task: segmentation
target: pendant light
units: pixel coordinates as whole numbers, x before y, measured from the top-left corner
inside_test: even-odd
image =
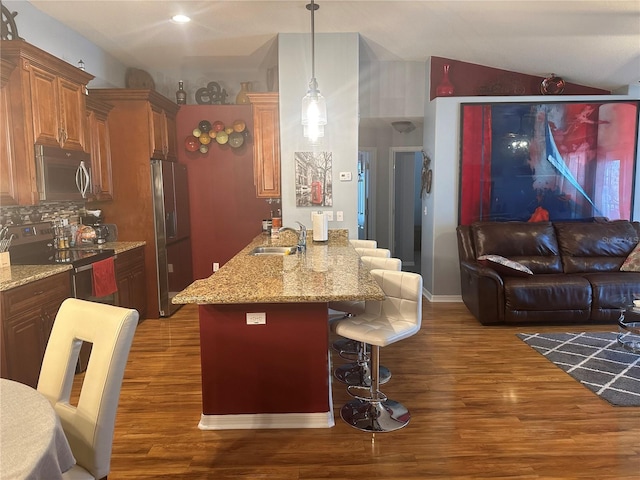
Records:
[[[319,5],[315,4],[313,0],[305,6],[311,13],[311,55],[312,75],[307,93],[302,100],[302,121],[304,137],[308,138],[311,143],[317,143],[318,139],[324,136],[324,127],[327,123],[327,118],[326,103],[324,98],[320,93],[315,75],[315,35],[314,14],[315,10],[319,9]]]

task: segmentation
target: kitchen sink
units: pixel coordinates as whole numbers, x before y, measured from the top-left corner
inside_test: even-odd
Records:
[[[279,255],[283,256],[286,255],[295,254],[297,250],[296,246],[287,247],[269,246],[261,246],[255,248],[249,252],[249,255],[257,256],[262,255]]]

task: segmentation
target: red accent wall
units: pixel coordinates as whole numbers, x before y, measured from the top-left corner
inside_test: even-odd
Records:
[[[443,77],[443,68],[445,64],[450,64],[449,79],[454,87],[454,96],[481,96],[496,95],[500,96],[519,95],[541,95],[540,86],[545,77],[550,76],[552,72],[542,76],[538,76],[514,72],[435,56],[431,58],[430,101],[436,97],[436,89]],[[560,71],[554,73],[559,76],[564,78],[566,84],[563,95],[610,95],[611,91],[571,83],[567,82]]]
[[[188,173],[193,267],[194,279],[206,278],[211,275],[213,262],[224,264],[261,232],[261,220],[269,217],[271,207],[264,200],[256,198],[253,176],[253,144],[252,139],[253,125],[251,105],[182,105],[177,115],[178,161],[187,165]],[[237,118],[245,121],[249,134],[242,146],[238,148],[218,144],[213,140],[206,154],[186,151],[184,140],[202,120],[219,121],[230,127]]]

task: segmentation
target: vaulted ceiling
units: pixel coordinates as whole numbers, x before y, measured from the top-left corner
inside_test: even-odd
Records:
[[[640,0],[611,0],[535,1],[513,0],[428,1],[408,0],[379,1],[373,0],[319,0],[320,9],[315,14],[315,33],[336,32],[359,32],[368,51],[382,61],[424,61],[431,56],[439,56],[539,76],[555,73],[570,82],[614,91],[640,82]],[[74,30],[113,55],[126,65],[154,71],[205,64],[210,68],[258,67],[278,33],[310,33],[310,16],[305,0],[286,0],[134,1],[102,0],[98,1],[32,0],[34,6]],[[169,18],[176,13],[185,13],[193,19],[188,25],[176,25]]]

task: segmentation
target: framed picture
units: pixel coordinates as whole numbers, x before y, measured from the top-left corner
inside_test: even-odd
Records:
[[[601,217],[631,220],[637,147],[638,121],[638,101],[610,101],[582,102],[503,103],[461,104],[461,151],[459,223],[464,225],[479,221],[541,221],[576,220]]]
[[[332,206],[332,152],[295,152],[295,178],[296,206],[301,207],[328,206]]]

